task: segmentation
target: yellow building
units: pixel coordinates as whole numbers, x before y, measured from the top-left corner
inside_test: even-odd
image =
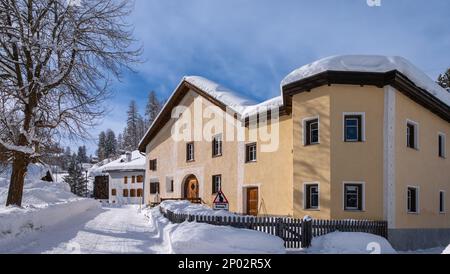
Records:
[[[281,83],[281,95],[260,104],[254,103],[207,79],[193,76],[183,78],[141,142],[139,148],[147,156],[144,198],[147,204],[162,198],[199,198],[209,206],[220,188],[229,200],[231,211],[256,215],[279,215],[301,217],[307,215],[322,219],[367,219],[388,221],[390,242],[397,248],[404,249],[448,244],[450,240],[450,217],[447,212],[446,203],[450,189],[450,162],[446,149],[447,143],[446,136],[450,134],[450,94],[403,58],[378,56],[333,56],[304,66],[290,73]]]

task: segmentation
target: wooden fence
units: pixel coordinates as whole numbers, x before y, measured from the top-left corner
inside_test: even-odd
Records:
[[[215,225],[231,226],[237,228],[242,228],[256,230],[282,238],[286,248],[306,248],[311,246],[312,238],[336,231],[349,232],[363,232],[375,234],[387,238],[387,222],[383,221],[368,221],[346,220],[307,220],[285,217],[272,217],[236,216],[189,215],[189,214],[175,213],[160,207],[161,213],[173,223],[181,223],[185,221],[204,223]]]

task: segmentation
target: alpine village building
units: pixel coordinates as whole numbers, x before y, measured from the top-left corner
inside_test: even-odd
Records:
[[[447,149],[450,132],[450,94],[404,58],[366,55],[330,56],[302,67],[289,74],[281,83],[281,95],[264,102],[257,104],[207,79],[196,76],[184,77],[140,143],[139,149],[146,157],[144,202],[150,205],[155,199],[155,195],[165,198],[200,198],[202,202],[211,205],[217,191],[221,189],[228,199],[230,211],[253,215],[278,215],[302,218],[306,215],[319,219],[354,219],[387,220],[389,230],[389,239],[393,246],[400,249],[434,246],[450,242],[450,215],[448,206],[450,193],[450,158]],[[242,125],[245,132],[245,139],[230,138],[230,131],[216,132],[211,140],[193,138],[180,141],[173,138],[174,127],[184,112],[193,113],[199,108],[206,113],[211,106],[222,112],[226,126]],[[278,143],[276,149],[262,152],[267,139],[254,132],[259,131],[277,131]],[[204,128],[212,116],[200,119],[194,115],[187,123],[193,133],[195,123],[199,121]],[[268,123],[263,123],[259,109],[269,109]],[[274,124],[269,115],[278,112],[278,121]]]

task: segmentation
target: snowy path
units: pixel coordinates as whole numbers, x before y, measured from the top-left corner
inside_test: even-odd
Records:
[[[0,253],[165,253],[170,252],[159,229],[155,226],[155,222],[150,222],[144,215],[139,213],[137,208],[133,206],[125,206],[127,207],[115,208],[107,207],[97,210],[92,210],[67,222],[48,228],[44,231],[34,232],[11,243],[6,246],[0,246]]]

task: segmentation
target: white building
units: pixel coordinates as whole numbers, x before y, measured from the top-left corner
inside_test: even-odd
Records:
[[[145,161],[145,157],[137,151],[132,152],[129,152],[119,158],[100,167],[94,167],[90,172],[91,176],[95,176],[94,189],[94,196],[98,199],[108,200],[109,203],[122,204],[141,204],[144,191]]]

